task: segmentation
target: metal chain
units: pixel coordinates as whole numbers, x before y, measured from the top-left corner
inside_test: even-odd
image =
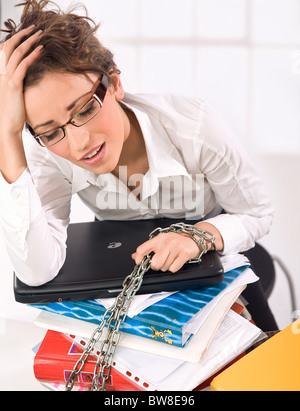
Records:
[[[76,364],[68,379],[65,390],[72,391],[73,387],[89,356],[95,345],[101,337],[105,326],[107,326],[107,334],[100,348],[100,352],[95,366],[92,387],[92,391],[103,391],[106,383],[110,376],[110,372],[114,353],[120,338],[120,326],[125,320],[132,300],[142,283],[144,275],[151,267],[152,253],[143,259],[142,263],[136,265],[132,273],[126,277],[123,283],[123,290],[117,297],[113,305],[107,309],[103,316],[102,321],[93,333],[89,341],[85,350]]]
[[[90,354],[102,335],[104,327],[107,327],[107,333],[101,345],[99,354],[95,365],[91,391],[104,391],[106,382],[109,380],[110,376],[114,353],[119,342],[121,334],[119,329],[121,325],[126,319],[129,308],[134,296],[141,287],[144,275],[150,269],[153,253],[145,256],[141,263],[135,267],[131,274],[126,277],[123,283],[123,289],[116,299],[113,305],[106,310],[99,325],[93,333],[85,349],[70,375],[65,388],[66,391],[71,391]],[[150,239],[161,233],[175,232],[181,234],[187,234],[195,241],[199,248],[199,257],[187,261],[190,263],[200,262],[203,254],[207,252],[207,247],[206,242],[211,242],[215,250],[215,237],[211,233],[201,230],[195,226],[182,223],[176,223],[167,228],[156,228],[149,236]]]

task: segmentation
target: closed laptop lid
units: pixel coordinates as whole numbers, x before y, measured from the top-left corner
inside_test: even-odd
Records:
[[[35,303],[78,300],[111,297],[117,296],[122,289],[122,284],[126,276],[130,274],[135,267],[135,263],[131,256],[138,246],[148,240],[150,233],[158,227],[168,227],[176,220],[162,219],[152,220],[124,221],[111,221],[71,224],[68,229],[67,252],[66,262],[55,279],[40,287],[28,287],[15,277],[14,289],[16,301],[26,303]],[[217,252],[208,252],[203,258],[201,263],[191,264],[185,264],[181,270],[174,274],[169,272],[154,271],[150,269],[145,275],[139,293],[150,293],[164,291],[174,291],[182,289],[193,289],[204,286],[217,284],[223,280],[223,268]]]

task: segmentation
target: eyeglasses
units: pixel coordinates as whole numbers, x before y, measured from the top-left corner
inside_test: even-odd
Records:
[[[58,143],[65,138],[66,134],[65,127],[70,124],[78,128],[86,124],[94,118],[99,112],[101,110],[108,86],[108,80],[106,76],[102,75],[97,81],[94,86],[91,92],[92,98],[80,109],[78,113],[73,116],[66,124],[58,128],[43,134],[39,135],[36,134],[29,124],[27,124],[28,128],[30,132],[37,141],[42,147],[49,147],[54,145]]]

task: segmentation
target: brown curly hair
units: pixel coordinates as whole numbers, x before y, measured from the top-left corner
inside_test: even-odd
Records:
[[[6,41],[21,30],[26,28],[34,24],[35,28],[31,35],[39,30],[43,30],[43,34],[27,55],[38,45],[43,45],[44,49],[40,57],[33,65],[29,67],[24,83],[24,88],[30,87],[36,85],[43,77],[46,73],[53,72],[66,72],[78,74],[94,73],[99,75],[104,74],[108,77],[112,85],[114,84],[109,74],[115,65],[113,54],[101,44],[96,35],[99,26],[89,17],[85,6],[79,5],[85,11],[85,15],[81,16],[74,13],[76,7],[66,12],[62,11],[60,7],[52,1],[44,0],[29,0],[17,5],[16,7],[24,7],[19,26],[10,18],[4,23],[6,28],[0,31],[8,33],[3,41]],[[20,44],[25,41],[29,37],[24,37]]]

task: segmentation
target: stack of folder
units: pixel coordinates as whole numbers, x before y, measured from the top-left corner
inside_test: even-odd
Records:
[[[172,293],[138,312],[129,313],[121,329],[122,333],[120,341],[115,353],[111,376],[106,388],[108,390],[189,391],[193,390],[240,355],[260,337],[262,333],[255,325],[232,309],[234,303],[248,284],[257,280],[256,276],[243,260],[233,268],[227,265],[223,282],[217,285],[196,290],[188,290]],[[34,372],[38,380],[56,387],[64,385],[96,326],[100,323],[105,310],[106,301],[87,300],[83,301],[32,305],[40,311],[34,325],[48,329],[43,341],[38,347],[34,362]],[[77,381],[77,389],[84,389],[90,386],[99,345],[96,346]],[[106,337],[104,332],[98,344]]]

